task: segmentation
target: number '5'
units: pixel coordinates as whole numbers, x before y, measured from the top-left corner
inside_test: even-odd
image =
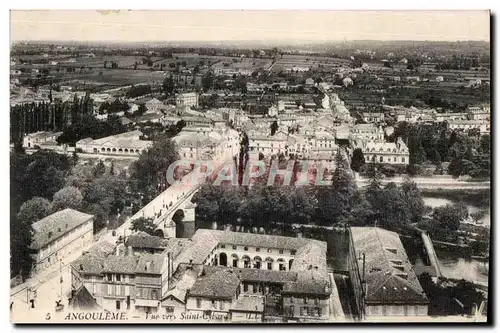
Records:
[[[46,318],[44,319],[49,320],[51,319],[51,315],[52,314],[48,313],[46,314]]]

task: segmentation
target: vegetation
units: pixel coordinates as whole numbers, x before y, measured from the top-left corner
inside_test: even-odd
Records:
[[[365,193],[359,191],[343,154],[339,153],[336,158],[336,167],[332,175],[331,184],[324,186],[301,186],[267,185],[267,175],[262,176],[251,187],[241,186],[235,187],[223,183],[222,186],[203,185],[192,201],[197,203],[197,221],[239,224],[247,228],[279,229],[283,232],[293,224],[311,224],[325,226],[346,226],[350,225],[369,226],[377,225],[392,230],[398,230],[420,220],[424,214],[424,205],[421,193],[415,184],[409,180],[398,187],[392,183],[383,188],[375,177]],[[297,180],[299,168],[295,168],[292,181]]]
[[[141,232],[145,232],[150,235],[153,235],[156,228],[155,224],[153,223],[153,219],[149,218],[140,217],[132,221],[130,229],[133,231]]]
[[[428,125],[426,124],[413,124],[402,122],[397,124],[394,131],[389,140],[395,140],[395,138],[400,137],[407,143],[410,153],[410,165],[419,165],[427,161],[429,161],[437,165],[437,169],[442,168],[442,162],[450,162],[448,169],[449,174],[456,176],[468,175],[475,178],[485,178],[490,176],[491,160],[491,140],[490,135],[476,136],[471,136],[464,133],[448,130],[446,123]]]
[[[138,160],[131,165],[131,175],[132,185],[135,191],[143,196],[143,203],[149,202],[160,193],[169,187],[167,176],[167,171],[172,163],[180,159],[174,143],[163,134],[146,152],[141,154]]]

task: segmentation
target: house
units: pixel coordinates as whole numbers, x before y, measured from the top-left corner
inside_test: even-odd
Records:
[[[490,120],[490,106],[469,106],[466,111],[467,111],[469,120]]]
[[[480,134],[490,134],[490,125],[491,125],[490,121],[484,120],[452,120],[448,121],[448,128],[451,130],[466,131],[470,130],[475,129],[479,130]]]
[[[175,96],[177,106],[186,107],[192,107],[190,106],[197,108],[199,104],[199,97],[198,93],[194,92],[189,92],[191,93],[182,93],[176,94],[176,98]]]
[[[314,86],[315,84],[315,83],[314,79],[310,78],[307,78],[305,82],[306,87],[310,87],[309,88]]]
[[[45,132],[39,132],[27,134],[23,139],[23,147],[26,148],[37,148],[46,143],[53,142],[55,142],[57,139],[62,133],[63,132],[54,132],[49,131]]]
[[[410,153],[408,148],[401,138],[397,138],[397,142],[388,142],[368,140],[355,140],[351,141],[352,149],[360,148],[362,150],[366,163],[376,163],[399,164],[408,165]]]
[[[32,274],[37,274],[51,266],[58,264],[67,257],[85,247],[93,242],[93,224],[94,216],[71,209],[65,209],[54,213],[34,223],[33,228],[34,232],[32,241],[30,248],[33,252],[33,263]]]
[[[191,266],[202,265],[199,277],[186,294],[186,310],[203,313],[209,311],[217,313],[221,321],[227,320],[229,312],[234,321],[239,321],[251,314],[255,321],[261,321],[264,316],[277,316],[285,320],[306,321],[310,320],[321,321],[329,318],[329,299],[332,287],[326,268],[326,243],[310,239],[203,229],[198,229],[192,239],[195,244],[185,256],[181,255],[178,260],[186,262]]]
[[[428,315],[428,307],[429,301],[422,288],[414,271],[401,241],[397,233],[375,227],[351,227],[348,263],[349,274],[353,287],[356,305],[362,319],[367,319],[388,316],[406,316],[411,317]]]
[[[363,113],[363,120],[367,123],[377,123],[384,122],[384,117],[385,117],[384,113],[377,113],[373,112],[375,113]]]
[[[166,293],[172,272],[172,258],[169,252],[164,252],[160,254],[144,254],[134,255],[130,250],[123,254],[118,253],[106,256],[98,256],[88,253],[83,255],[71,264],[72,278],[72,287],[77,290],[83,286],[87,289],[100,307],[107,310],[117,311],[132,310],[141,313],[156,313],[161,307],[161,300]]]

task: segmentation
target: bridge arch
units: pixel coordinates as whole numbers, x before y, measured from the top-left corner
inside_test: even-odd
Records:
[[[157,229],[155,230],[153,235],[156,236],[163,238],[165,238],[164,233],[162,229]]]

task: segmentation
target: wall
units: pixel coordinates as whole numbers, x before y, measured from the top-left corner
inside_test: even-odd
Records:
[[[189,297],[188,295],[186,303],[186,310],[206,311],[223,312],[229,312],[233,300],[215,300],[215,307],[213,306],[212,299],[200,297]],[[199,308],[197,303],[197,299],[201,300],[201,305]],[[221,310],[221,304],[223,308]]]
[[[428,316],[428,309],[427,305],[394,305],[387,304],[383,305],[366,305],[366,317],[375,316]]]
[[[261,265],[261,269],[266,270],[268,269],[267,266],[266,258],[270,258],[273,259],[272,266],[272,270],[279,270],[279,265],[277,261],[279,259],[284,259],[285,269],[287,272],[289,269],[289,261],[295,257],[295,255],[291,255],[291,250],[283,250],[283,254],[279,254],[280,249],[270,249],[263,247],[259,247],[260,251],[261,252],[257,252],[256,247],[248,246],[248,250],[244,250],[245,246],[241,245],[235,245],[237,249],[233,249],[233,245],[229,244],[222,244],[222,243],[218,245],[217,250],[219,261],[218,260],[220,266],[220,254],[224,252],[227,256],[227,266],[233,267],[233,253],[238,257],[238,267],[244,268],[243,256],[250,256],[251,268],[255,267],[252,265],[256,262],[254,259],[256,256],[260,257],[262,261]],[[223,245],[226,248],[222,248]],[[272,252],[267,252],[270,250]]]
[[[45,246],[37,252],[34,267],[31,274],[37,273],[55,264],[59,264],[59,261],[90,244],[93,242],[93,219],[91,219]]]
[[[291,316],[299,318],[313,317],[328,317],[329,313],[329,297],[322,298],[310,297],[298,295],[292,296],[283,296],[283,304],[284,314],[287,316]],[[318,316],[318,309],[320,310],[320,314]],[[307,303],[303,302],[306,298]]]

